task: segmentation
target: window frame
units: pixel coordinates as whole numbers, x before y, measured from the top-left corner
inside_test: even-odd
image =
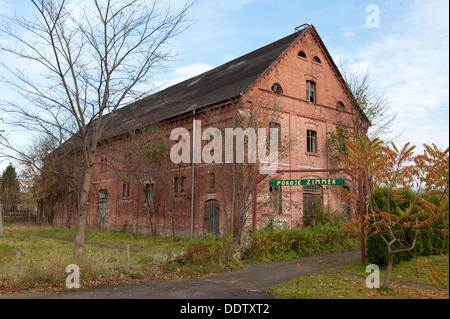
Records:
[[[310,154],[314,154],[317,155],[318,153],[318,136],[317,131],[313,130],[307,129],[307,145],[306,152]]]
[[[314,81],[308,80],[306,82],[306,100],[314,104],[315,104],[317,99],[316,96],[316,84]],[[312,97],[312,101],[311,99]]]
[[[127,198],[131,196],[131,183],[123,183],[122,188],[122,198]]]
[[[270,194],[269,199],[270,209],[270,213],[276,213],[280,215],[281,215],[282,211],[282,187],[280,186],[270,186],[269,189]]]
[[[155,184],[153,183],[145,183],[145,200],[147,205],[148,205],[152,204],[154,200],[155,190]],[[149,199],[149,190],[151,195]]]

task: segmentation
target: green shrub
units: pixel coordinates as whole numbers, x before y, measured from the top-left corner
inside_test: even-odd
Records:
[[[186,262],[191,263],[207,263],[211,262],[219,264],[223,264],[227,265],[233,262],[233,256],[237,251],[237,245],[233,238],[229,236],[224,236],[216,239],[214,236],[209,236],[202,239],[193,239],[187,244],[184,256]]]
[[[268,231],[265,229],[253,232],[250,238],[250,248],[249,250],[250,258],[260,261],[270,261],[283,260],[321,254],[325,253],[359,246],[359,235],[355,233],[336,225],[328,224],[314,223],[312,226],[301,229],[297,228]]]

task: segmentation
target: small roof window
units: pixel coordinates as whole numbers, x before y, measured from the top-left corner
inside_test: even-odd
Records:
[[[336,104],[336,108],[341,110],[345,110],[345,105],[340,101],[339,100]]]
[[[321,63],[321,61],[319,57],[315,56],[313,59],[314,62]]]
[[[300,51],[298,54],[299,57],[306,58],[307,57],[304,51]]]

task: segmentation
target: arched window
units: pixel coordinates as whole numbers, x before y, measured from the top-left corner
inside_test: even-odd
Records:
[[[336,104],[336,108],[341,110],[345,110],[345,105],[340,101],[339,100]]]
[[[300,51],[298,54],[299,57],[306,58],[307,57],[304,51]]]
[[[317,63],[321,63],[321,61],[319,57],[315,56],[313,59],[313,61]]]
[[[276,83],[275,82],[272,86],[271,90],[275,93],[278,94],[282,94],[283,92],[283,90],[280,84]]]

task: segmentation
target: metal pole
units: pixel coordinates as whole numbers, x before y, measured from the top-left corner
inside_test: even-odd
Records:
[[[253,230],[257,229],[256,228],[256,218],[257,200],[257,194],[258,176],[258,169],[255,169],[255,172],[253,184],[253,215],[252,222]]]
[[[191,228],[190,233],[192,238],[194,234],[194,206],[195,176],[195,156],[196,152],[195,148],[196,130],[195,114],[195,110],[193,110],[193,137],[192,144],[193,148],[192,165],[192,173],[191,194]]]
[[[361,237],[361,261],[362,265],[365,265],[365,244],[364,227],[363,223],[365,218],[364,213],[364,205],[363,186],[362,179],[359,179],[358,184],[359,182],[359,198],[360,204],[359,202],[360,210],[360,217]]]

